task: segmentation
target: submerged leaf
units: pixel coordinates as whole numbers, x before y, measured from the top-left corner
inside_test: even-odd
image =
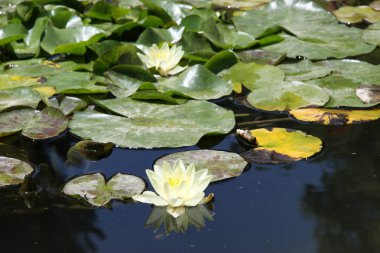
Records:
[[[250,131],[237,130],[237,134],[249,141],[254,140],[257,147],[241,155],[247,160],[251,162],[262,163],[287,163],[305,159],[319,152],[322,148],[322,144],[321,140],[311,135],[307,135],[303,131],[281,128],[275,128],[269,129],[261,128],[263,129],[248,130]],[[246,138],[248,135],[250,138]]]
[[[17,159],[5,157],[0,157],[0,187],[2,187],[12,185],[16,185],[21,184],[24,180],[24,178],[32,173],[34,169],[31,165],[27,163]]]
[[[204,101],[189,101],[180,105],[170,105],[149,103],[133,100],[129,98],[109,99],[95,102],[103,107],[130,118],[109,115],[93,111],[78,112],[74,114],[74,118],[70,123],[70,131],[82,138],[104,143],[111,142],[121,147],[129,147],[134,148],[141,147],[145,148],[162,147],[175,147],[195,145],[203,135],[211,133],[216,134],[222,134],[227,133],[233,128],[235,123],[233,113],[222,108],[214,104]]]
[[[141,178],[131,175],[119,173],[115,175],[106,183],[103,175],[99,173],[94,173],[96,174],[91,174],[80,176],[71,180],[67,182],[63,189],[64,193],[71,196],[78,196],[83,198],[91,204],[98,207],[104,206],[112,199],[122,199],[129,198],[134,195],[140,194],[145,188],[145,182]]]
[[[328,125],[334,125],[357,124],[375,120],[380,118],[380,109],[366,110],[345,110],[323,109],[312,108],[308,109],[304,109],[294,110],[290,111],[290,114],[297,119],[303,121],[309,122],[313,122]]]
[[[212,150],[194,150],[190,151],[181,152],[170,154],[161,158],[155,162],[155,165],[163,166],[162,165],[164,161],[169,162],[173,166],[177,159],[182,159],[182,160],[186,166],[194,164],[196,170],[207,169],[209,174],[213,175],[212,182],[226,179],[239,176],[245,168],[247,164],[242,157],[237,154],[229,152]]]
[[[67,154],[68,161],[73,164],[79,164],[85,159],[89,160],[94,161],[101,159],[110,155],[115,145],[111,143],[99,143],[88,140],[84,140],[80,141],[70,148]]]

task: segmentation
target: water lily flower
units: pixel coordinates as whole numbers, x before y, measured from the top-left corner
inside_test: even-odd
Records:
[[[204,198],[205,194],[204,191],[211,181],[212,176],[208,174],[208,170],[206,169],[195,171],[195,166],[192,164],[186,167],[181,159],[178,159],[172,168],[168,162],[163,162],[162,166],[154,165],[154,171],[150,170],[146,170],[148,178],[158,195],[151,191],[146,191],[139,195],[133,196],[133,199],[140,202],[152,204],[156,206],[167,206],[167,212],[174,217],[177,217],[181,215],[186,211],[185,207],[197,206],[199,204],[210,199],[210,197]]]
[[[140,48],[145,54],[137,53],[137,54],[141,61],[149,68],[154,67],[159,73],[159,74],[163,76],[174,75],[184,70],[185,67],[178,66],[178,64],[184,54],[181,46],[178,47],[175,45],[169,48],[169,44],[165,42],[160,48],[155,44],[148,48],[144,47]]]

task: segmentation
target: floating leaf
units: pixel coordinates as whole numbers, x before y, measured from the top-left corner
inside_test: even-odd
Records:
[[[304,109],[294,110],[290,111],[290,114],[297,119],[303,121],[310,122],[314,122],[327,125],[335,125],[356,124],[375,120],[380,118],[380,109],[366,110],[343,110],[325,109],[312,108],[308,109]]]
[[[139,0],[147,7],[155,14],[161,18],[166,22],[170,22],[173,21],[177,23],[178,24],[180,24],[182,19],[186,16],[187,12],[191,10],[192,6],[187,4],[179,3],[175,3],[171,1],[163,0],[159,1],[151,0]]]
[[[88,140],[83,140],[81,141],[80,141],[70,148],[67,154],[68,161],[73,164],[79,164],[85,159],[93,161],[99,160],[110,155],[115,145],[111,143],[99,143]]]
[[[210,19],[203,23],[202,30],[205,37],[209,40],[216,46],[220,48],[227,49],[233,49],[231,48],[239,49],[243,49],[251,47],[259,42],[254,39],[254,37],[244,32],[236,31],[235,28],[222,23],[217,23],[212,17]]]
[[[23,127],[22,134],[27,137],[36,140],[41,140],[46,139],[57,136],[66,129],[68,125],[68,121],[64,114],[59,110],[55,108],[51,107],[45,107],[41,112],[34,114],[28,124]]]
[[[303,60],[298,63],[292,64],[283,64],[278,66],[279,68],[285,72],[286,78],[285,80],[290,81],[305,81],[322,77],[329,75],[332,71],[329,67],[325,66],[317,66],[313,64],[310,60]]]
[[[305,159],[319,152],[322,148],[322,144],[321,140],[311,135],[307,135],[303,131],[281,128],[275,128],[269,129],[261,128],[263,129],[248,130],[250,131],[237,130],[238,135],[248,140],[255,140],[256,148],[241,155],[247,160],[251,162],[262,163],[287,163]]]
[[[66,116],[76,111],[81,110],[87,107],[87,102],[86,102],[81,99],[75,97],[71,97],[65,96],[62,100],[59,106],[59,108],[62,112]]]
[[[363,35],[363,40],[368,43],[374,45],[380,46],[380,22],[379,22],[369,26],[368,28],[364,30]]]
[[[327,92],[315,85],[308,84],[300,82],[284,82],[277,85],[278,86],[274,85],[254,90],[248,95],[247,100],[251,105],[258,109],[270,111],[282,111],[296,109],[304,107],[317,106],[322,106],[326,104],[329,100],[329,96]]]
[[[14,41],[24,38],[24,37],[27,33],[27,31],[24,26],[20,23],[12,23],[10,24],[9,24],[0,28],[0,46],[2,46],[11,42]]]
[[[360,98],[363,103],[369,104],[380,103],[380,85],[361,85],[356,91],[356,95]]]
[[[213,175],[212,182],[226,179],[239,176],[243,171],[247,164],[242,157],[237,154],[229,152],[212,150],[194,150],[190,151],[181,152],[170,154],[161,158],[155,162],[155,165],[161,165],[165,161],[173,165],[177,159],[182,159],[186,166],[194,164],[196,170],[207,169],[209,174]]]
[[[204,66],[212,72],[216,74],[225,69],[227,69],[236,64],[238,60],[237,56],[234,52],[227,50],[229,51],[222,51],[214,55],[211,59],[206,62]]]
[[[248,33],[255,37],[262,37],[279,32],[275,27],[280,27],[285,31],[293,35],[279,34],[285,39],[283,42],[264,47],[263,49],[278,53],[286,53],[288,57],[304,56],[310,59],[325,59],[330,57],[341,58],[349,56],[364,54],[371,52],[374,47],[365,43],[362,39],[362,30],[357,28],[349,27],[338,23],[334,16],[316,4],[312,2],[304,0],[275,0],[262,9],[236,13],[233,21],[238,30]]]
[[[177,77],[173,77],[164,79],[158,83],[158,90],[162,92],[173,91],[177,92],[196,99],[202,99],[206,100],[219,98],[223,96],[228,95],[232,92],[232,85],[223,80],[207,69],[202,65],[195,65],[188,68]]]
[[[56,28],[52,26],[48,26],[45,32],[45,37],[41,43],[41,47],[50,54],[69,53],[77,55],[83,55],[86,51],[86,46],[96,42],[100,39],[105,36],[104,31],[94,27],[89,26],[85,26],[70,28],[62,29]]]
[[[7,112],[0,113],[0,137],[11,135],[11,134],[22,131],[23,128],[28,124],[30,120],[36,112],[34,110],[30,109],[21,109],[23,110],[18,110]]]
[[[332,72],[332,74],[322,78],[307,81],[307,83],[317,85],[330,94],[330,100],[324,107],[337,107],[341,106],[354,107],[369,107],[374,105],[377,103],[367,104],[363,103],[356,94],[356,91],[361,85],[366,84],[380,85],[380,65],[374,65],[364,62],[353,60],[332,60],[328,61],[323,61],[315,63],[316,66],[321,66],[328,67]]]
[[[350,6],[343,6],[337,10],[333,11],[334,14],[340,22],[345,23],[351,24],[352,23],[358,23],[362,22],[363,18],[360,14],[356,12],[356,7]]]
[[[241,51],[237,53],[240,59],[240,61],[245,63],[254,62],[258,64],[269,65],[276,65],[282,61],[286,56],[284,53],[276,53],[264,50],[261,50],[257,49],[255,50],[247,50]]]
[[[249,63],[245,63],[239,62],[229,69],[222,72],[221,75],[225,80],[230,80],[234,86],[240,85],[244,85],[247,89],[252,90],[272,85],[276,87],[278,83],[282,83],[285,77],[285,75],[283,71],[277,67],[269,65],[264,65],[258,64],[254,62]]]
[[[227,7],[228,8],[235,8],[243,10],[255,9],[270,2],[270,0],[212,0],[212,2],[214,5]]]
[[[80,176],[71,180],[64,186],[63,191],[66,194],[72,196],[78,196],[83,198],[91,204],[98,207],[106,205],[111,199],[122,199],[129,198],[134,195],[140,194],[145,188],[145,182],[141,178],[131,175],[119,173],[115,175],[106,183],[104,178],[102,174],[96,173],[97,174],[92,174]]]
[[[0,90],[0,111],[4,110],[8,108],[19,106],[23,106],[27,107],[36,108],[38,105],[41,99],[39,93],[27,87],[21,87],[19,88],[7,90]]]
[[[175,43],[179,41],[182,37],[184,31],[184,27],[172,27],[168,29],[154,28],[148,27],[150,28],[145,29],[143,33],[141,34],[136,42],[137,44],[144,45],[149,47],[153,45],[153,44],[157,44],[158,45],[163,42]]]
[[[69,127],[71,132],[85,139],[91,139],[94,141],[104,143],[111,142],[121,147],[129,147],[134,148],[141,147],[145,148],[162,147],[175,147],[195,145],[203,135],[211,133],[214,134],[221,134],[228,133],[235,125],[233,113],[211,103],[204,101],[189,101],[180,105],[172,105],[156,104],[137,101],[127,98],[114,99],[99,101],[95,101],[100,105],[119,114],[130,118],[109,115],[92,111],[79,112],[75,113]]]
[[[0,187],[2,187],[12,185],[16,185],[20,184],[24,181],[25,177],[29,175],[34,171],[33,167],[29,164],[20,160],[12,158],[4,157],[0,157]]]

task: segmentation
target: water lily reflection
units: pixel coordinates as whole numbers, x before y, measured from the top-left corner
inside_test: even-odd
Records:
[[[203,205],[199,205],[195,207],[186,207],[185,211],[182,215],[175,218],[167,212],[166,207],[159,207],[155,206],[152,211],[148,219],[145,224],[145,227],[154,227],[157,232],[163,224],[163,226],[166,236],[173,232],[179,233],[180,232],[185,233],[190,227],[194,227],[195,229],[200,230],[206,226],[206,220],[213,221],[213,213],[207,206]]]

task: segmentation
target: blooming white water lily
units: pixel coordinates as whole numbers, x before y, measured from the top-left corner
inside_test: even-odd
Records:
[[[137,54],[141,61],[149,68],[155,67],[155,68],[159,73],[160,75],[165,76],[177,74],[185,69],[185,67],[178,66],[178,64],[184,54],[181,46],[178,47],[175,45],[169,48],[169,44],[165,42],[160,48],[155,44],[148,48],[144,47],[140,48],[145,54],[137,53]]]
[[[147,175],[153,187],[158,194],[151,191],[146,191],[139,195],[133,196],[133,199],[140,202],[152,204],[156,206],[167,206],[167,210],[173,217],[177,217],[184,213],[186,206],[196,206],[201,203],[204,203],[204,198],[205,194],[204,191],[211,181],[212,176],[208,174],[208,170],[204,169],[196,171],[193,163],[186,168],[182,160],[178,159],[175,163],[173,167],[167,162],[164,161],[162,166],[154,165],[154,171],[150,170],[146,170]]]

